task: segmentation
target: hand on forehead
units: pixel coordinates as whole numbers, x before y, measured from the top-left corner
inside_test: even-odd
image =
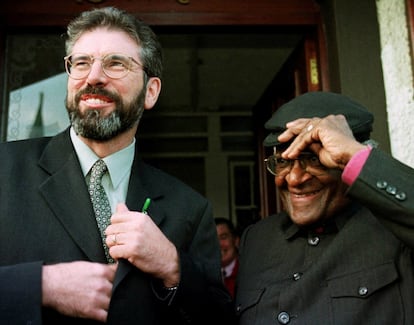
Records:
[[[296,135],[302,130],[303,126],[307,124],[311,120],[323,119],[331,115],[343,115],[354,134],[368,134],[372,131],[373,116],[364,106],[343,95],[327,92],[309,92],[294,98],[280,107],[265,124],[265,128],[271,133],[264,141],[264,146],[270,146],[279,145],[278,136],[285,132],[287,126],[290,133],[296,126]],[[295,134],[289,133],[292,138]],[[314,126],[316,121],[311,124]]]

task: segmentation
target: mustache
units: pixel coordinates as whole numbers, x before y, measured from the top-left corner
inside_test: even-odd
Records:
[[[115,93],[109,91],[105,89],[97,87],[87,86],[87,87],[79,91],[75,96],[75,102],[79,104],[80,98],[84,95],[88,94],[97,95],[101,95],[109,98],[115,102],[118,103],[120,102],[120,97]]]

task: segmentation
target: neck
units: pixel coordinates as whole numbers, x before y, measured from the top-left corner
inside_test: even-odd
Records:
[[[137,128],[133,128],[111,139],[104,141],[99,141],[87,138],[80,136],[79,137],[83,142],[91,148],[98,157],[103,158],[123,149],[130,145],[133,141],[135,134]]]

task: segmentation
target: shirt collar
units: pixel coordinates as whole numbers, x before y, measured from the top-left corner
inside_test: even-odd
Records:
[[[235,258],[230,264],[225,267],[222,268],[222,269],[224,272],[225,273],[225,277],[230,277],[228,276],[232,275],[233,271],[235,267],[237,258]]]
[[[135,137],[130,145],[104,158],[103,159],[106,163],[111,181],[114,188],[118,186],[122,180],[130,171],[133,162],[135,151]],[[92,149],[85,144],[76,134],[71,126],[70,135],[74,148],[79,160],[84,177],[86,176],[93,165],[100,158],[94,153]]]
[[[306,227],[300,227],[292,222],[289,216],[284,212],[283,216],[284,220],[282,224],[282,228],[284,233],[287,240],[291,239],[297,236],[306,236],[310,233],[318,234],[326,233],[324,234],[337,232],[342,228],[352,215],[354,215],[360,207],[357,203],[351,203],[341,212],[333,218],[326,221],[326,222],[308,226]]]

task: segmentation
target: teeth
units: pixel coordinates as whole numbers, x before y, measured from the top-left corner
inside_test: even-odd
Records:
[[[319,192],[320,191],[316,191],[312,192],[303,194],[294,194],[294,196],[299,198],[313,195]]]
[[[308,196],[310,194],[295,194],[294,196],[298,198],[300,198]]]
[[[296,194],[293,196],[298,197],[304,197],[307,195],[303,194],[299,195],[300,194]]]
[[[90,98],[86,100],[87,103],[92,104],[104,104],[107,102],[97,98]]]

